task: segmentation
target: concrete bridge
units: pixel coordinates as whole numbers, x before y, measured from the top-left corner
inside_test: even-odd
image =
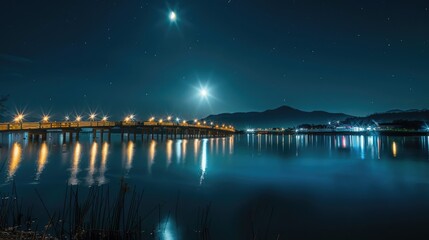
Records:
[[[67,135],[70,142],[74,139],[79,140],[79,135],[83,129],[92,130],[95,139],[98,133],[102,142],[106,134],[109,142],[110,141],[112,132],[117,132],[121,134],[121,139],[124,140],[125,135],[128,139],[132,138],[136,140],[139,134],[143,140],[144,137],[153,139],[156,138],[168,138],[172,139],[181,138],[224,137],[235,133],[235,129],[231,126],[208,125],[198,122],[194,123],[165,121],[166,122],[146,121],[142,122],[134,121],[122,121],[118,122],[108,121],[75,121],[53,122],[43,121],[45,122],[22,122],[0,123],[0,133],[15,132],[27,132],[29,140],[37,140],[39,139],[46,140],[48,132],[62,132],[63,142],[67,141]]]

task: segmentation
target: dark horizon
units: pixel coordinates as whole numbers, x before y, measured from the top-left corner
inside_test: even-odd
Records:
[[[234,0],[197,2],[185,0],[180,1],[153,1],[103,2],[87,1],[61,2],[5,1],[0,4],[1,32],[0,69],[1,95],[11,94],[7,104],[10,110],[27,108],[35,117],[47,113],[61,115],[93,111],[102,112],[118,119],[133,112],[143,119],[152,115],[178,115],[188,119],[205,117],[213,113],[261,111],[286,105],[305,111],[321,110],[360,116],[397,109],[429,109],[429,69],[429,3],[425,1],[266,1],[245,1]],[[207,89],[206,96],[200,96],[200,89]],[[175,13],[174,19],[169,19],[171,11]]]

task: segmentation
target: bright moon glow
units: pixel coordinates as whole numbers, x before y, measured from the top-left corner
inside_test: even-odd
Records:
[[[205,90],[204,88],[200,90],[200,95],[203,97],[207,97],[208,96],[208,92],[206,88]]]
[[[176,13],[173,11],[171,11],[169,15],[169,17],[170,21],[175,22],[177,18]]]

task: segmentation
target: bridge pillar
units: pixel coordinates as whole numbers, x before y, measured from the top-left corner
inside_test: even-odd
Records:
[[[94,127],[92,131],[93,136],[92,137],[94,141],[96,138],[97,131]]]
[[[124,129],[121,128],[121,141],[125,140],[124,139]]]
[[[108,142],[112,141],[111,140],[111,129],[109,129],[108,132]]]
[[[66,142],[66,131],[63,130],[62,133],[62,143],[65,144]]]
[[[104,136],[104,129],[100,129],[100,142],[103,142]]]
[[[138,130],[134,129],[133,131],[133,135],[134,143],[136,141],[136,137],[137,133],[135,132]]]
[[[130,130],[131,129],[127,128],[127,141],[130,141]]]
[[[76,141],[79,141],[79,130],[77,130],[76,133]]]
[[[42,141],[46,141],[47,139],[47,134],[48,133],[44,132],[40,135],[42,135]]]

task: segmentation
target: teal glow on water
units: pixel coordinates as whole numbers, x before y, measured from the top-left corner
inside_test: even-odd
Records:
[[[144,208],[148,212],[155,206],[162,204],[162,211],[166,215],[178,206],[177,216],[171,218],[163,226],[162,239],[191,239],[202,209],[210,204],[210,236],[214,239],[250,239],[256,234],[258,239],[308,238],[377,239],[388,237],[416,238],[429,232],[427,227],[429,212],[429,136],[407,137],[369,136],[245,135],[225,138],[174,140],[141,140],[120,142],[120,136],[113,135],[111,143],[92,142],[92,134],[82,134],[79,143],[62,143],[60,134],[51,134],[47,142],[28,142],[20,135],[3,135],[1,139],[0,158],[0,167],[4,164],[0,177],[0,192],[9,192],[13,181],[24,204],[34,204],[42,220],[44,213],[33,189],[38,189],[46,204],[54,209],[62,206],[66,184],[78,185],[84,190],[92,186],[118,186],[122,177],[131,185],[144,191]]]

